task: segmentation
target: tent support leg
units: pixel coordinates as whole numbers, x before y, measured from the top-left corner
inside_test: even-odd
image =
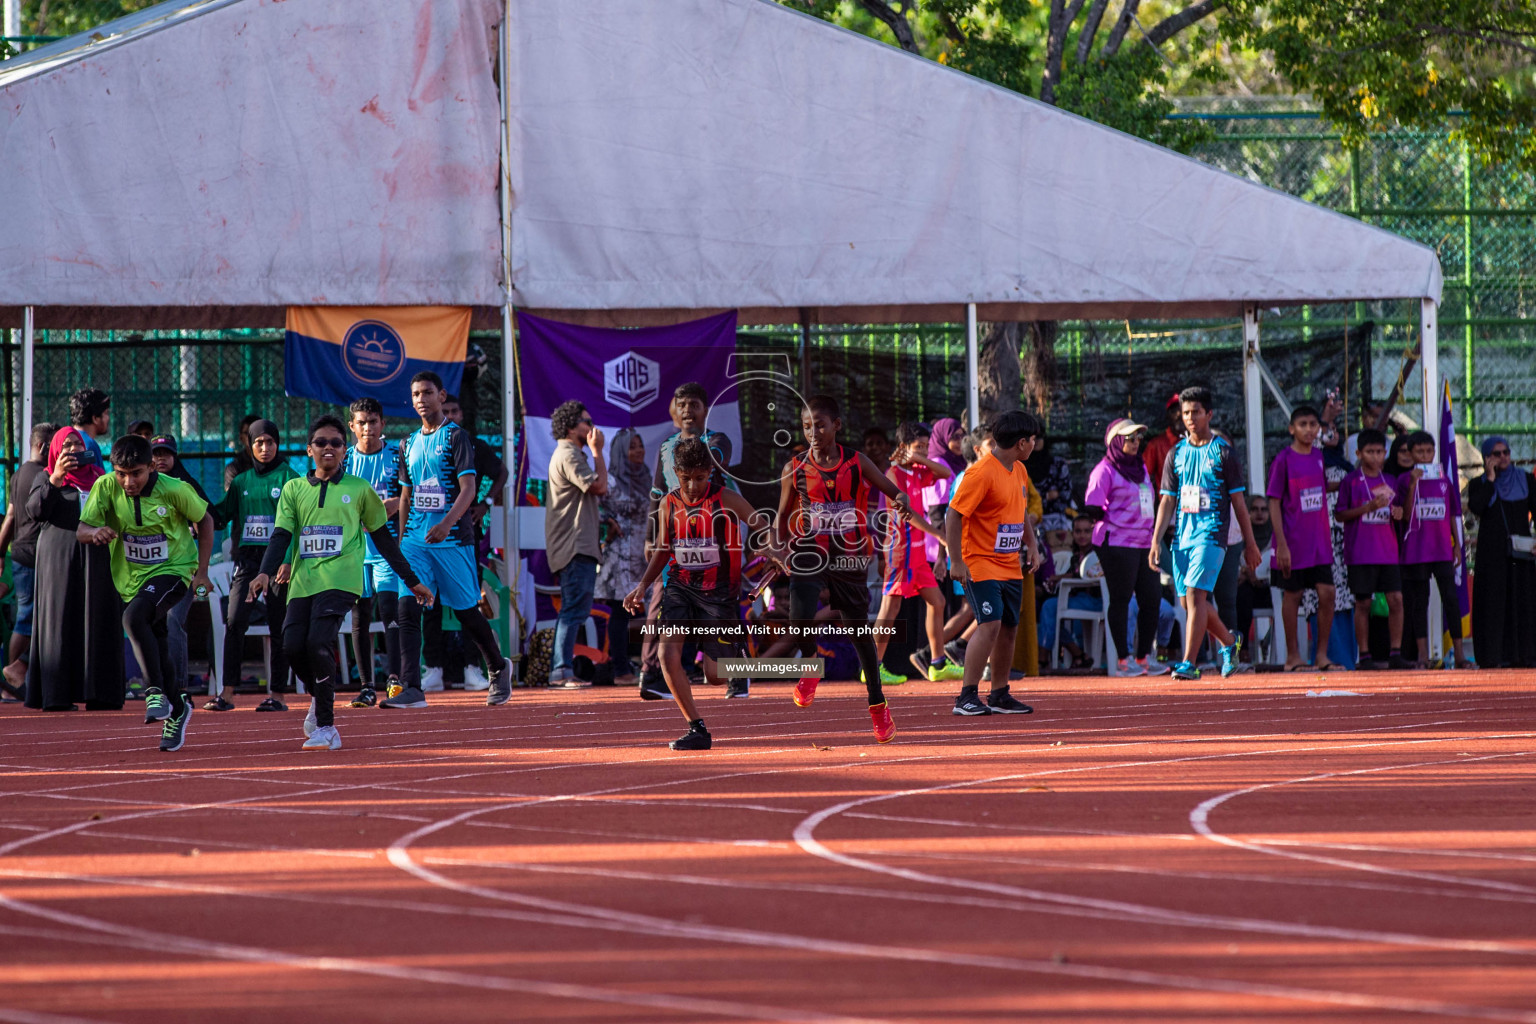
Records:
[[[1421,419],[1422,427],[1434,436],[1436,445],[1437,462],[1442,454],[1439,449],[1439,420],[1440,382],[1438,368],[1437,325],[1436,305],[1432,300],[1422,299],[1420,314],[1421,342],[1421,365],[1423,400]]]
[[[23,310],[22,345],[22,417],[19,462],[30,458],[30,439],[34,421],[35,361],[35,329],[34,308],[29,306]]]
[[[979,360],[977,309],[973,302],[967,305],[967,380],[968,402],[968,429],[973,429],[980,425]]]
[[[1246,452],[1249,481],[1249,495],[1263,495],[1264,489],[1263,384],[1260,363],[1259,319],[1256,307],[1250,303],[1244,306],[1243,321],[1244,345],[1243,350]]]
[[[1437,306],[1431,299],[1422,299],[1420,313],[1421,348],[1422,400],[1421,424],[1434,439],[1437,465],[1441,461],[1439,404],[1441,390],[1438,369],[1437,328]],[[1427,629],[1427,653],[1431,664],[1438,663],[1444,656],[1445,621],[1437,586],[1431,586],[1432,594],[1429,603]]]
[[[510,649],[504,652],[514,662],[514,680],[521,681],[520,656],[522,636],[519,623],[521,562],[518,530],[519,482],[522,478],[516,443],[519,378],[512,295],[513,288],[511,142],[511,45],[510,28],[513,0],[506,0],[499,35],[499,78],[502,124],[500,183],[504,302],[502,312],[502,387],[503,461],[508,470],[501,503],[504,543],[503,558],[504,580],[509,592],[508,627]]]

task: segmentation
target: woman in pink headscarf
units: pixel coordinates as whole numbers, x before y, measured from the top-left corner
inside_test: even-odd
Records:
[[[51,711],[74,710],[78,701],[91,710],[120,709],[124,704],[125,686],[122,651],[122,606],[112,579],[109,548],[80,544],[75,537],[84,498],[104,470],[86,461],[84,440],[72,426],[56,432],[50,444],[46,478],[40,478],[27,498],[29,513],[43,523],[36,550],[34,628],[31,659],[28,667],[26,706]]]

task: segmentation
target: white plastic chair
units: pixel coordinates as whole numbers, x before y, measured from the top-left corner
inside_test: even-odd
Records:
[[[213,640],[213,647],[210,658],[210,678],[218,687],[210,686],[210,696],[217,696],[222,694],[226,686],[238,685],[239,680],[226,681],[222,678],[223,664],[223,652],[227,627],[227,613],[221,613],[219,599],[229,600],[234,568],[233,562],[226,561],[209,565],[208,576],[212,589],[208,596]],[[263,639],[263,654],[266,678],[271,681],[271,631],[269,626],[253,624],[247,628],[247,636],[257,636]],[[303,693],[302,683],[298,683],[298,693]]]
[[[1107,585],[1104,579],[1063,578],[1058,586],[1055,631],[1052,643],[1052,665],[1060,669],[1062,624],[1065,620],[1084,622],[1085,634],[1084,650],[1094,656],[1094,665],[1104,664],[1110,676],[1117,676],[1119,656],[1108,630],[1106,617],[1109,600]],[[1102,599],[1099,611],[1070,608],[1070,598],[1074,592],[1090,592],[1097,591]]]

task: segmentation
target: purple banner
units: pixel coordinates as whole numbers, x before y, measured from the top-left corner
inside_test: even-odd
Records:
[[[1452,405],[1450,391],[1448,383],[1442,383],[1439,430],[1440,457],[1446,481],[1459,490],[1461,483]],[[1459,608],[1464,628],[1468,625],[1466,620],[1471,610],[1471,605],[1467,573],[1463,517],[1459,515],[1454,518],[1454,540],[1459,555],[1455,571]]]
[[[671,399],[676,386],[691,381],[700,382],[711,399],[706,425],[729,436],[735,453],[741,450],[740,419],[732,377],[736,338],[736,311],[668,327],[629,329],[596,328],[567,324],[521,313],[516,316],[519,334],[529,478],[544,479],[555,442],[549,426],[553,409],[572,399],[582,402],[609,442],[620,429],[634,428],[645,442],[647,463],[654,468],[656,451],[661,441],[676,429],[671,420]]]

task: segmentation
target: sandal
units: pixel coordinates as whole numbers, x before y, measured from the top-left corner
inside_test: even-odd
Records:
[[[288,710],[287,706],[279,699],[275,696],[269,696],[254,709],[258,712],[284,712]]]
[[[1349,671],[1346,668],[1330,661],[1326,663],[1318,665],[1315,669],[1319,672],[1330,672]]]
[[[229,701],[221,694],[203,703],[203,710],[212,711],[226,711],[235,709],[236,705]]]

